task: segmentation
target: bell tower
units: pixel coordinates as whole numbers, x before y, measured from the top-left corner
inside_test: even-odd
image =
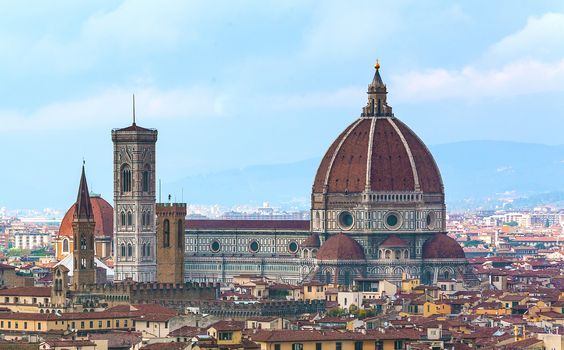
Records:
[[[158,262],[157,269],[157,281],[160,283],[172,283],[177,284],[184,283],[184,267],[185,231],[186,203],[158,203],[156,207],[157,219],[157,245],[156,249]]]
[[[152,282],[156,280],[156,258],[155,195],[156,191],[155,170],[155,152],[157,137],[157,130],[144,128],[137,125],[135,119],[135,100],[133,100],[133,123],[129,127],[112,130],[112,136],[114,155],[114,250],[115,281],[122,281],[128,279],[139,282]]]
[[[84,285],[90,285],[95,283],[95,275],[96,269],[94,261],[94,232],[95,224],[85,173],[84,164],[83,166],[79,189],[76,202],[72,226],[73,228],[73,238],[75,243],[73,248],[73,259],[74,267],[72,283],[74,290],[78,290]]]

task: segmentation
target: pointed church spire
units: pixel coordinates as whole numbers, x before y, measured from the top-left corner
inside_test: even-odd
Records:
[[[375,88],[381,88],[386,89],[386,87],[381,78],[379,71],[380,67],[379,60],[377,60],[375,66],[374,64],[375,72],[374,77],[372,82],[371,85]]]
[[[75,218],[80,219],[90,219],[93,217],[92,212],[92,208],[86,179],[85,172],[85,166],[83,161],[82,171],[79,189],[77,197],[76,205]]]
[[[136,124],[135,107],[135,95],[133,94],[132,110],[133,118],[133,124],[131,125],[135,126]]]

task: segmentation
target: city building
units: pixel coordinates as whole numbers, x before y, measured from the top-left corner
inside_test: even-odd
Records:
[[[350,286],[354,278],[364,277],[385,279],[399,285],[403,273],[420,278],[425,283],[434,283],[440,278],[463,278],[468,284],[476,283],[461,246],[446,234],[444,190],[441,175],[430,152],[424,144],[406,125],[396,118],[387,102],[387,89],[380,76],[379,64],[368,88],[368,101],[359,118],[347,127],[330,146],[319,166],[312,188],[311,219],[287,221],[207,220],[186,220],[186,279],[230,283],[237,274],[257,274],[296,284],[315,280],[333,284]]]

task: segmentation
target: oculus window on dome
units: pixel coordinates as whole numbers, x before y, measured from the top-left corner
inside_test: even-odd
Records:
[[[260,247],[258,242],[256,241],[252,241],[249,246],[250,251],[254,253],[258,252]]]
[[[298,247],[299,248],[297,243],[295,242],[290,242],[288,248],[291,253],[295,253],[298,251]]]
[[[352,228],[354,224],[354,219],[353,215],[349,212],[348,211],[344,211],[339,214],[338,220],[339,222],[339,226],[343,229],[348,230]]]
[[[210,248],[211,248],[212,252],[216,253],[220,251],[221,247],[220,243],[217,241],[213,241]]]
[[[398,229],[401,225],[401,216],[399,213],[395,212],[389,212],[385,217],[384,221],[387,228],[391,230],[394,230]]]

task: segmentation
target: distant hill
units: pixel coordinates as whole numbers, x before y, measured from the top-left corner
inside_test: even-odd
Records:
[[[469,141],[437,145],[430,147],[441,171],[447,194],[447,203],[450,208],[464,209],[482,206],[491,207],[499,203],[499,199],[512,198],[522,198],[513,204],[530,206],[540,203],[564,203],[564,145],[552,146],[512,142],[492,141]],[[267,200],[273,205],[288,208],[308,208],[311,188],[320,157],[287,164],[259,165],[204,175],[187,177],[174,183],[166,184],[167,189],[180,194],[180,189],[184,187],[184,199],[190,203],[231,205],[242,204],[259,204]]]

